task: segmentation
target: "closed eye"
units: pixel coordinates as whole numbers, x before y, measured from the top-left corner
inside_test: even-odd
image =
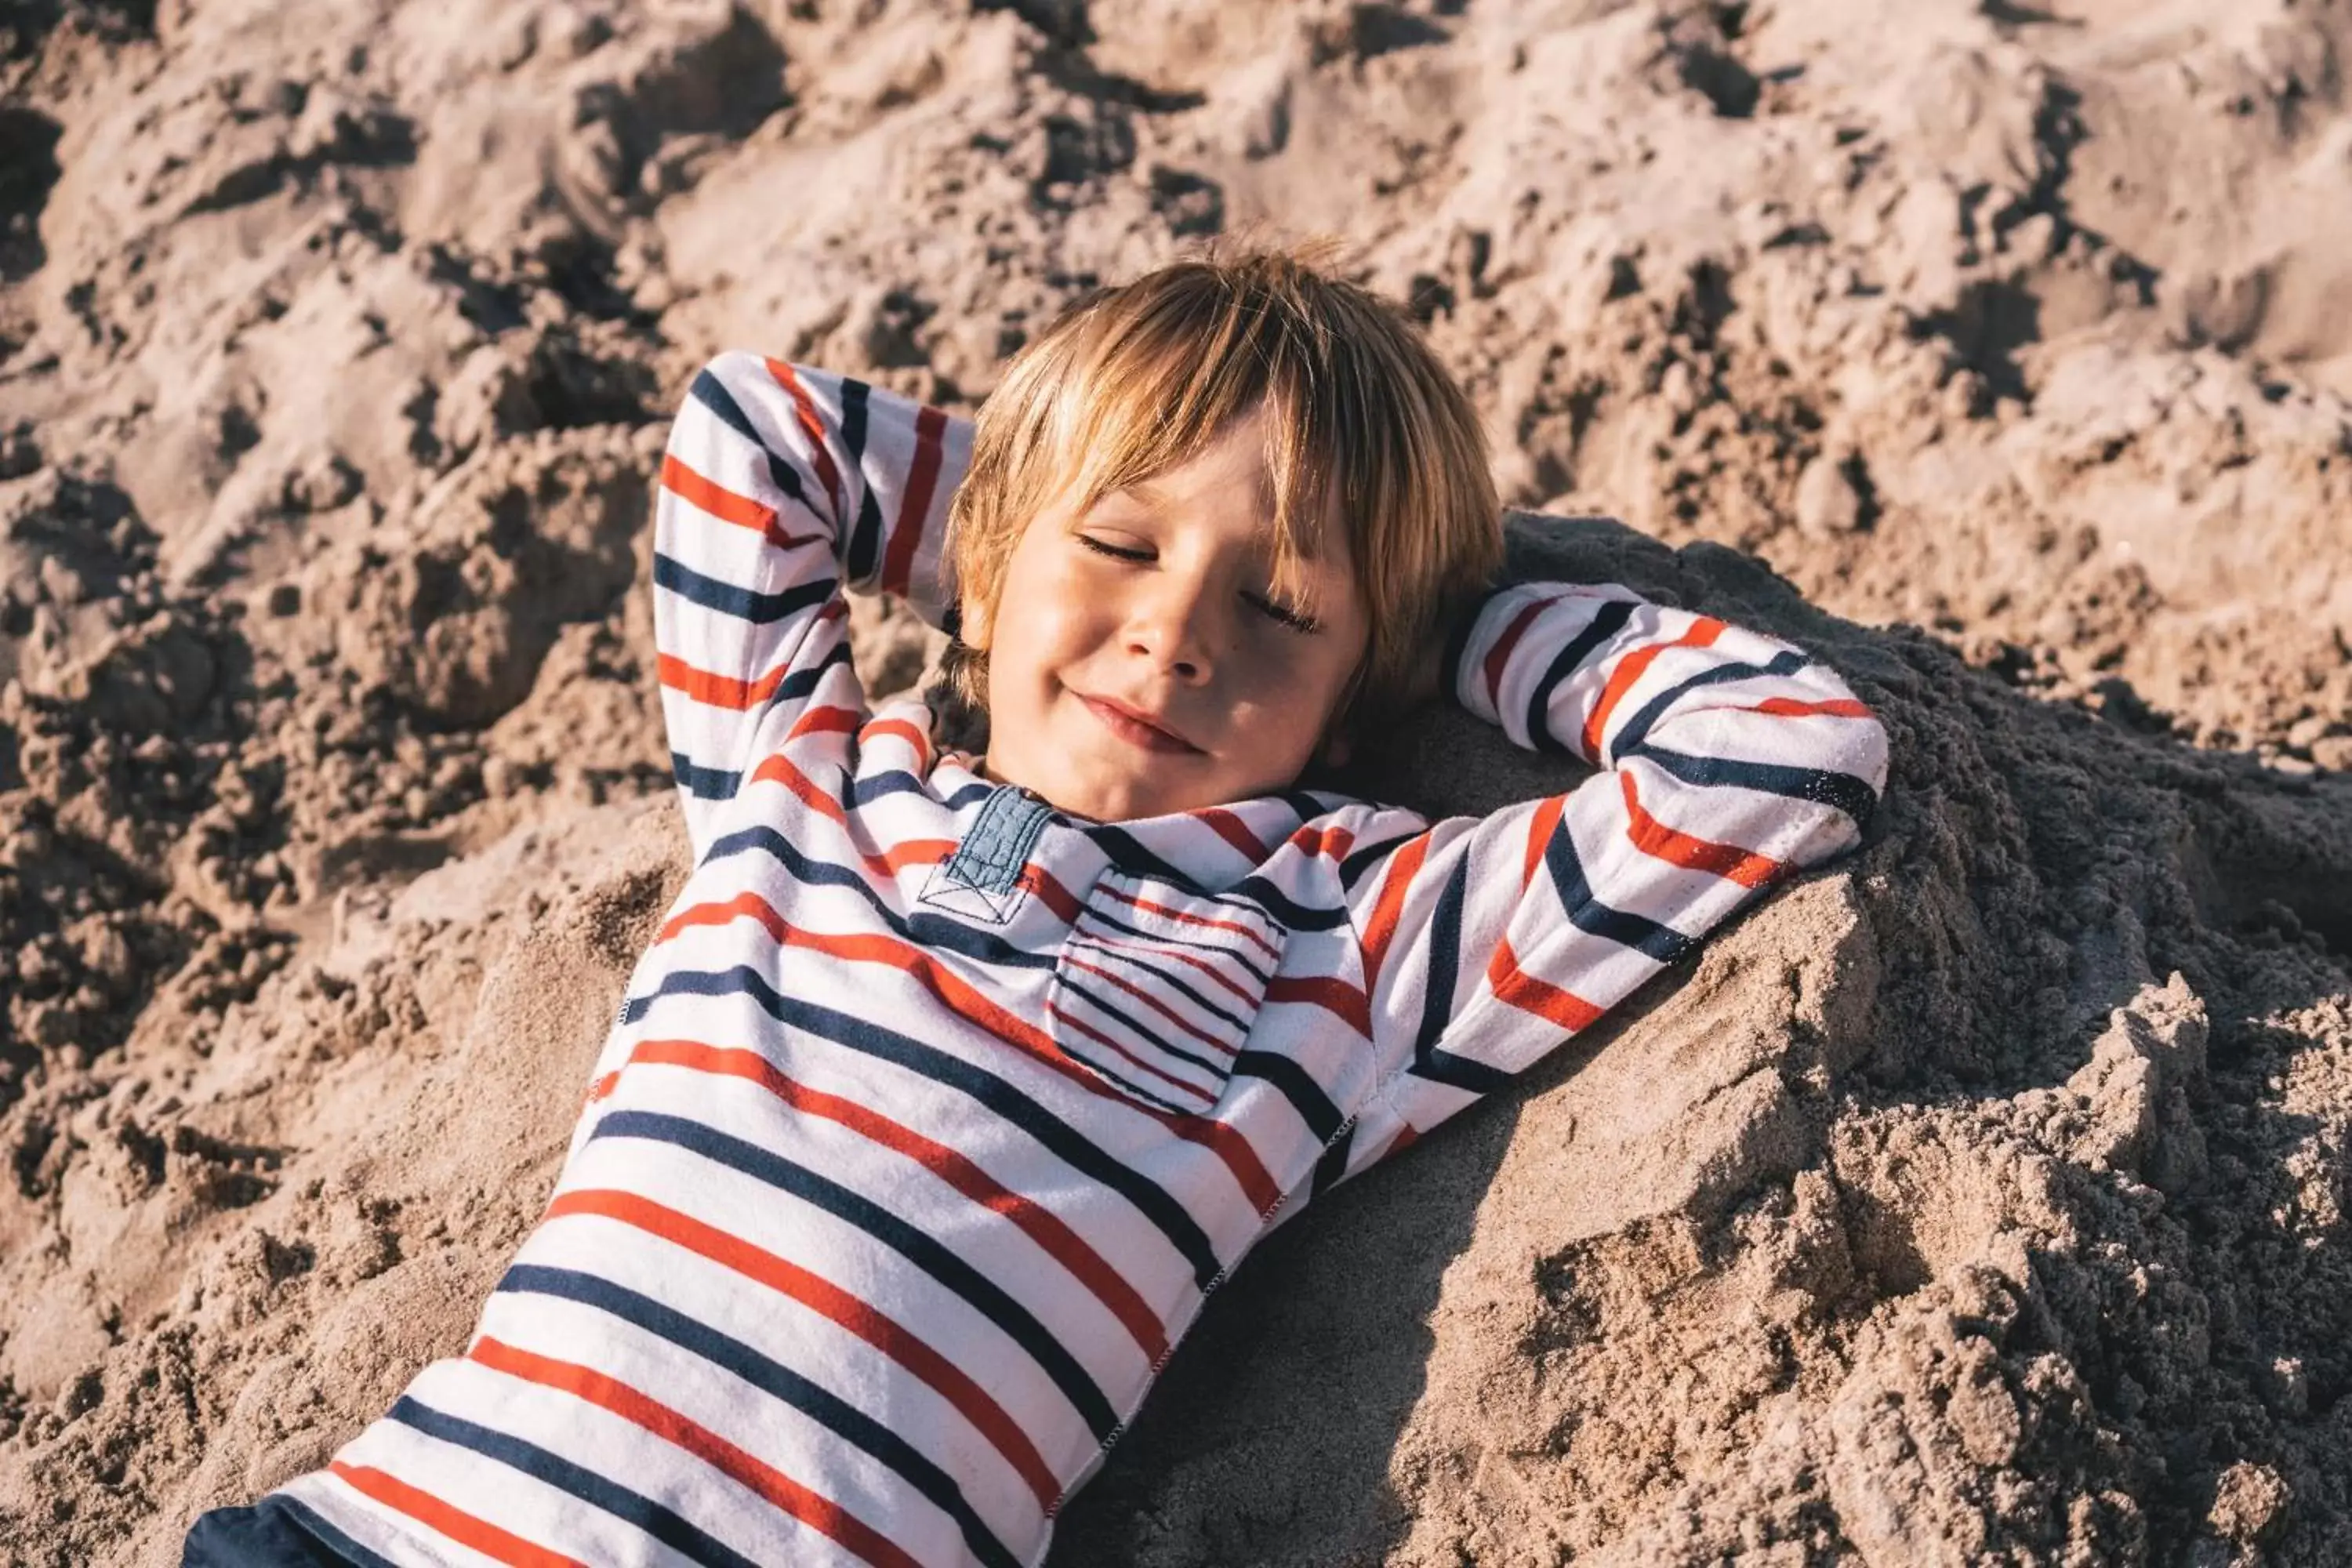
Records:
[[[1142,562],[1150,559],[1151,552],[1144,549],[1132,549],[1112,545],[1091,535],[1079,533],[1073,536],[1085,547],[1101,555],[1127,562]]]
[[[1253,595],[1243,595],[1252,606],[1276,623],[1299,634],[1313,634],[1321,631],[1321,623],[1310,616],[1268,597]],[[1118,546],[1089,534],[1081,532],[1072,535],[1083,547],[1101,556],[1128,563],[1144,563],[1153,558],[1153,552],[1148,549]]]
[[[1256,608],[1278,624],[1301,634],[1312,634],[1321,630],[1321,624],[1312,617],[1271,599],[1255,596],[1246,596]]]

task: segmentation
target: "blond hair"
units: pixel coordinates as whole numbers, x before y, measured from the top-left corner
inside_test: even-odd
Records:
[[[1348,530],[1358,587],[1372,626],[1368,648],[1334,716],[1339,734],[1404,708],[1426,678],[1432,629],[1486,584],[1502,562],[1501,521],[1483,433],[1468,398],[1396,308],[1325,269],[1318,250],[1253,249],[1180,262],[1079,300],[1017,353],[978,414],[970,469],[951,505],[949,568],[960,601],[993,621],[1011,552],[1034,517],[1066,496],[1081,512],[1105,496],[1183,463],[1254,410],[1265,410],[1274,501],[1272,590],[1308,613],[1303,557],[1313,554],[1327,518]],[[959,645],[945,671],[958,697],[976,710],[985,708],[985,654]]]

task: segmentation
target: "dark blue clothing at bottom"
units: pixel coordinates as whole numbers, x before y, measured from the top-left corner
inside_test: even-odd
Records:
[[[273,1494],[253,1506],[218,1509],[199,1517],[185,1539],[181,1568],[391,1568],[382,1557],[362,1548],[300,1504]]]

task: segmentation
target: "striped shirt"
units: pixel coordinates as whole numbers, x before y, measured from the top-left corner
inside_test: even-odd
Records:
[[[1423,1134],[1557,1047],[1776,881],[1853,843],[1885,779],[1883,731],[1836,676],[1792,647],[1607,585],[1525,584],[1496,592],[1468,629],[1452,689],[1514,741],[1597,765],[1575,790],[1479,817],[1444,819],[1305,789],[1140,821],[1076,819],[936,748],[920,703],[868,706],[848,658],[845,587],[898,594],[936,623],[943,522],[970,454],[970,426],[854,380],[736,353],[701,373],[676,424],[662,470],[655,565],[660,685],[696,868],[631,982],[549,1209],[488,1301],[466,1353],[425,1368],[384,1419],[261,1506],[355,1563],[1027,1564],[1044,1558],[1056,1509],[1100,1462],[1205,1300],[1279,1215]]]

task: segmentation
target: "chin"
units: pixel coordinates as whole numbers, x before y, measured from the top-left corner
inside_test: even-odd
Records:
[[[1192,808],[1190,805],[1174,802],[1166,789],[1135,788],[1115,784],[1097,786],[1078,785],[1061,792],[1041,791],[1058,809],[1098,822],[1112,823],[1169,814]]]
[[[1094,805],[1083,813],[1097,821],[1108,822],[1125,821],[1162,815],[1183,807],[1169,805],[1160,797],[1125,791],[1096,793],[1089,797]]]

